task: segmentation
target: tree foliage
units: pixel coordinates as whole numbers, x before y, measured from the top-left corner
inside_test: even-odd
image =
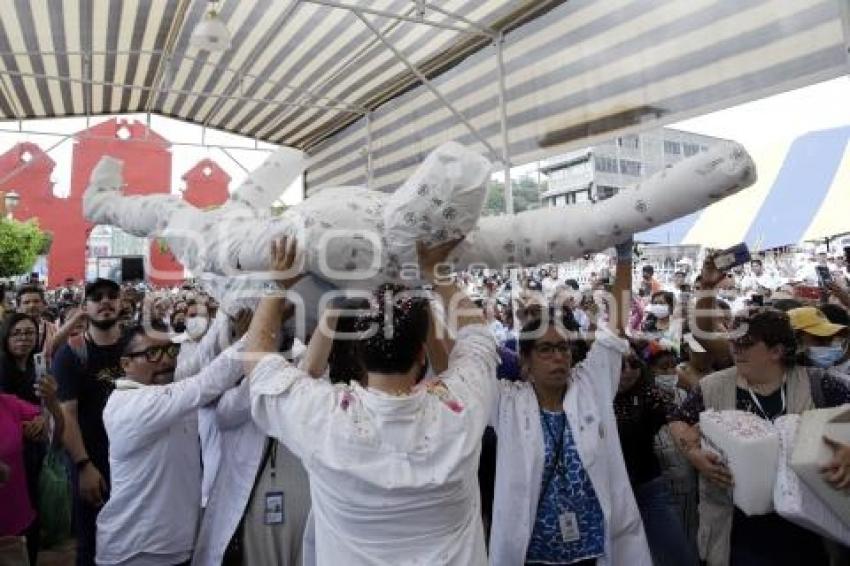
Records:
[[[50,245],[51,239],[47,233],[41,230],[35,221],[20,222],[8,219],[0,219],[0,277],[10,277],[27,273],[31,270],[37,258],[42,252],[46,252]]]
[[[540,207],[540,194],[548,189],[546,181],[538,184],[532,176],[524,176],[512,180],[514,211],[516,213]],[[483,215],[496,215],[505,213],[505,188],[504,183],[491,180],[488,184],[488,194],[483,209]]]

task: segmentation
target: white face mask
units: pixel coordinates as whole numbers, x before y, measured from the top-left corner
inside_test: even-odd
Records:
[[[657,385],[663,389],[668,390],[675,389],[678,383],[678,376],[675,374],[666,374],[664,375],[659,375],[655,377],[656,386]]]
[[[186,323],[186,332],[192,339],[197,339],[203,336],[207,330],[208,326],[208,318],[195,316],[187,318]]]
[[[651,304],[646,307],[646,311],[656,317],[662,319],[670,317],[670,310],[668,305],[664,304]]]

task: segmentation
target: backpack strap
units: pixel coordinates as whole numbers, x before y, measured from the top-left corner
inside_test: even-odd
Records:
[[[807,367],[806,370],[810,381],[810,385],[812,400],[815,408],[823,408],[826,403],[823,388],[823,380],[826,375],[825,370],[815,367]]]
[[[88,357],[88,339],[84,336],[82,342],[75,341],[69,340],[68,343],[70,348],[77,358],[81,366],[84,367],[87,365]]]

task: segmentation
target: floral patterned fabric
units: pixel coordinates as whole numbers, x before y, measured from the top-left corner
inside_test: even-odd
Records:
[[[532,535],[527,552],[526,561],[538,564],[570,564],[590,558],[601,556],[604,552],[604,519],[603,512],[588,474],[584,468],[565,414],[542,411],[541,416],[545,446],[544,483]],[[564,513],[575,513],[580,535],[577,540],[566,542],[561,531],[560,516]],[[557,441],[562,442],[560,465],[555,461]]]

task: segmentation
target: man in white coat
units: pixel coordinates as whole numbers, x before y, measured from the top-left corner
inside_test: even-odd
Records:
[[[130,330],[121,362],[126,378],[119,379],[104,411],[104,423],[110,442],[109,454],[112,485],[111,498],[98,515],[96,562],[100,565],[145,566],[172,566],[189,563],[198,526],[201,497],[201,471],[197,416],[197,408],[210,402],[235,385],[242,374],[241,360],[236,354],[242,342],[231,347],[195,376],[173,383],[178,344],[146,334],[142,327]]]
[[[435,266],[444,260],[456,242],[426,250],[420,248],[420,265],[424,275],[434,281],[434,288],[460,329],[446,371],[435,379],[416,385],[424,370],[429,306],[425,299],[383,290],[378,299],[378,314],[358,320],[361,329],[390,316],[392,333],[380,325],[362,340],[363,359],[368,373],[368,386],[328,384],[287,363],[281,356],[264,354],[273,350],[284,301],[276,296],[262,299],[248,333],[247,352],[258,354],[246,367],[250,380],[253,418],[261,429],[280,440],[301,459],[309,474],[315,527],[316,562],[319,566],[430,565],[484,566],[486,559],[477,476],[481,439],[496,392],[495,369],[497,361],[495,343],[480,312],[460,289],[434,275]],[[295,242],[283,240],[272,244],[273,269],[280,272],[292,271],[296,255]],[[286,496],[279,498],[285,514]],[[287,289],[293,280],[280,282]]]

